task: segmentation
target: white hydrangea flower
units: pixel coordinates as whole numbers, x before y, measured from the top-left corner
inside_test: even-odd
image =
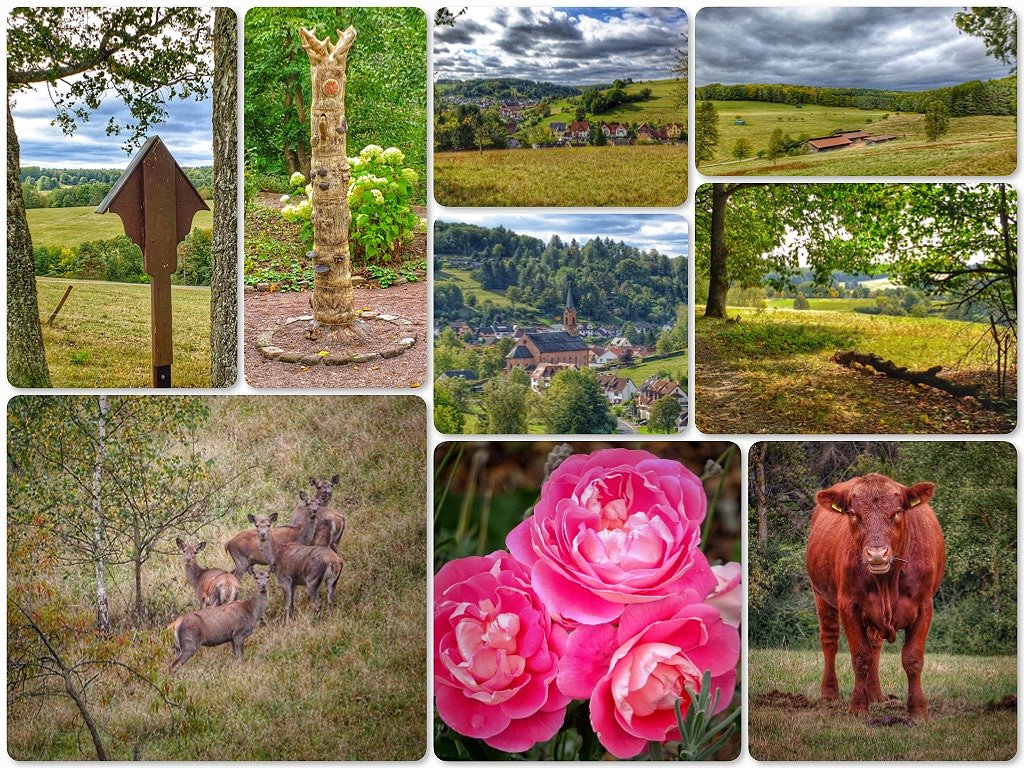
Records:
[[[312,197],[313,193],[313,185],[310,183],[305,186],[304,190],[304,194],[308,197]]]
[[[291,186],[296,187],[303,185],[305,181],[305,176],[300,172],[296,172],[291,175],[289,182]]]
[[[281,196],[280,201],[282,203],[288,203],[291,199],[290,195],[285,194]]]
[[[416,184],[418,181],[418,175],[416,171],[411,168],[406,168],[401,171],[401,176],[410,184]]]
[[[365,161],[375,160],[381,157],[384,151],[379,145],[371,144],[365,147],[360,153],[360,157]]]
[[[379,204],[383,204],[385,200],[382,192],[378,189],[372,189],[371,193],[375,201]]]
[[[405,159],[404,153],[396,147],[390,147],[382,152],[382,160],[387,163],[393,165],[399,165],[404,163]]]

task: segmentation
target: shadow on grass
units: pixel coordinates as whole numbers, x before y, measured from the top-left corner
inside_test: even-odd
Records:
[[[701,317],[698,321],[699,330],[729,355],[763,358],[815,353],[850,347],[861,337],[856,331],[823,327],[812,324],[774,323],[766,319],[756,318],[739,320],[731,322]]]

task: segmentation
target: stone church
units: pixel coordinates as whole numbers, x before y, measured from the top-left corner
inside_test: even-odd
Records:
[[[568,284],[563,315],[563,331],[525,332],[506,357],[506,371],[519,366],[529,371],[541,364],[560,364],[566,367],[584,368],[589,366],[589,346],[579,337],[576,319],[577,313],[571,285]]]

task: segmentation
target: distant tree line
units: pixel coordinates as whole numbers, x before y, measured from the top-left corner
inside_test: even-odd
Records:
[[[516,78],[490,78],[463,81],[448,79],[439,80],[435,84],[435,91],[440,101],[446,98],[480,99],[487,98],[497,101],[552,99],[556,100],[578,95],[583,91],[580,87]],[[606,88],[609,86],[605,85],[593,87]]]
[[[21,169],[22,196],[27,209],[97,206],[120,177],[123,169],[60,169],[26,166]],[[213,166],[183,168],[185,174],[205,199],[213,199]]]
[[[621,86],[620,81],[616,81],[616,85],[607,90],[596,89],[588,89],[576,99],[570,100],[586,113],[597,115],[611,110],[623,104],[639,102],[649,100],[652,95],[652,88],[643,88],[635,92],[628,92]]]
[[[473,275],[485,289],[501,291],[514,303],[532,306],[548,316],[557,314],[563,308],[567,283],[571,281],[575,301],[581,315],[598,322],[648,321],[655,324],[670,323],[675,319],[678,305],[687,301],[686,258],[671,258],[654,250],[644,250],[605,238],[594,238],[581,247],[575,240],[566,243],[556,235],[546,244],[540,239],[518,234],[503,227],[491,228],[468,224],[438,221],[435,227],[435,253],[442,257],[462,257],[472,265]]]
[[[937,99],[944,103],[953,117],[980,115],[1016,115],[1016,76],[986,81],[975,80],[952,86],[916,92],[810,86],[783,84],[738,84],[726,85],[715,83],[696,88],[696,100],[721,101],[753,101],[787,104],[797,107],[808,105],[925,113],[929,103]]]

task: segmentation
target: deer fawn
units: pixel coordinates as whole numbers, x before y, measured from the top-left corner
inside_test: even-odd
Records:
[[[241,659],[245,640],[253,631],[267,607],[268,597],[269,571],[253,571],[258,588],[256,594],[245,601],[235,601],[226,605],[206,607],[196,612],[179,617],[168,625],[173,632],[177,654],[169,666],[171,675],[202,646],[214,646],[232,642],[235,659]]]
[[[286,620],[290,619],[294,611],[294,588],[297,583],[305,586],[310,596],[311,604],[315,612],[319,612],[321,605],[318,591],[322,582],[326,587],[328,611],[332,608],[334,591],[343,567],[340,557],[331,548],[298,543],[278,544],[273,535],[273,523],[276,519],[276,513],[268,517],[250,518],[254,525],[262,556],[273,563],[272,568],[284,593]],[[307,518],[299,538],[300,543],[311,541],[315,529],[319,504],[314,496],[307,505]]]
[[[337,553],[340,539],[345,531],[346,521],[345,517],[339,513],[326,508],[332,498],[334,486],[338,483],[340,476],[336,474],[328,480],[318,481],[313,477],[309,477],[310,484],[316,489],[316,497],[319,501],[321,506],[317,524],[311,544],[330,547]],[[307,498],[304,492],[300,492],[300,498],[303,502],[296,507],[291,519],[291,526],[303,526],[306,520]]]
[[[198,599],[200,609],[210,606],[224,605],[237,600],[240,589],[240,583],[234,574],[218,568],[203,568],[196,561],[197,553],[205,548],[207,542],[201,542],[195,546],[185,544],[181,538],[176,538],[176,543],[184,558],[184,569],[187,578]]]

